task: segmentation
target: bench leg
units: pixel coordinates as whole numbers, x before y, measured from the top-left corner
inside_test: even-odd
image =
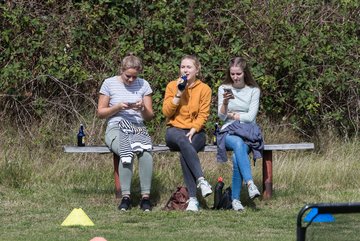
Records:
[[[113,155],[114,172],[115,188],[115,192],[116,198],[120,198],[121,196],[121,191],[119,175],[119,162],[120,160],[118,155],[114,154]]]
[[[263,155],[263,198],[266,199],[270,199],[272,196],[272,155],[272,151],[270,150],[264,150]]]

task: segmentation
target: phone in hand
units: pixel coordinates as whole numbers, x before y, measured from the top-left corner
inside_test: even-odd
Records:
[[[127,103],[128,107],[132,108],[136,106],[136,102],[134,103]]]
[[[233,89],[228,88],[224,88],[224,92],[231,95],[233,100],[234,96],[232,90]]]

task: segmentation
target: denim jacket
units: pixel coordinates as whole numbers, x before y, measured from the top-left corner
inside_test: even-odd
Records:
[[[222,130],[217,134],[217,162],[227,162],[227,157],[225,143],[225,138],[227,134],[236,135],[243,139],[244,143],[248,145],[253,154],[254,166],[256,159],[262,158],[262,154],[264,147],[264,143],[260,127],[255,123],[242,123],[239,121],[234,121],[234,122]]]

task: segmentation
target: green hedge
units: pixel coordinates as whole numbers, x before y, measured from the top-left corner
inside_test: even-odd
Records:
[[[161,113],[162,99],[167,82],[177,76],[180,58],[185,54],[195,54],[201,59],[203,79],[213,88],[213,109],[208,128],[216,119],[216,102],[217,88],[222,82],[229,58],[238,55],[248,57],[255,77],[262,90],[260,117],[289,123],[308,134],[319,127],[333,127],[345,136],[359,132],[360,97],[359,58],[360,49],[359,2],[354,0],[326,1],[311,0],[303,1],[284,0],[264,1],[225,1],[135,0],[61,1],[51,0],[38,2],[18,0],[12,5],[4,3],[0,5],[1,42],[0,69],[0,104],[3,115],[31,120],[39,119],[48,111],[60,112],[65,117],[71,117],[96,106],[97,92],[103,79],[117,73],[120,59],[129,51],[134,52],[142,58],[145,66],[143,75],[152,85],[154,92],[154,104],[156,113]],[[164,119],[161,114],[157,114],[154,121],[148,124],[153,132]]]

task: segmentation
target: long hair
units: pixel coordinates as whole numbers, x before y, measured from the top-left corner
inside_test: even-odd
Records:
[[[135,69],[139,72],[141,72],[143,70],[143,66],[141,60],[131,52],[129,53],[128,53],[126,57],[124,57],[121,63],[120,72],[121,73],[126,70],[131,68]]]
[[[233,67],[240,67],[244,73],[244,81],[246,85],[259,88],[259,86],[252,76],[250,69],[248,66],[247,62],[244,58],[240,57],[235,57],[230,60],[229,65],[227,70],[225,79],[224,84],[232,84],[233,82],[230,75],[230,68]]]

